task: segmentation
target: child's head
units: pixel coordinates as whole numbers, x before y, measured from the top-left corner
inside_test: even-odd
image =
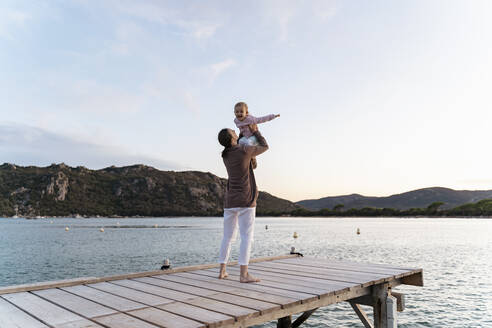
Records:
[[[244,102],[238,102],[234,107],[234,111],[236,118],[240,120],[241,121],[245,119],[249,113],[248,112],[248,107],[246,103]]]

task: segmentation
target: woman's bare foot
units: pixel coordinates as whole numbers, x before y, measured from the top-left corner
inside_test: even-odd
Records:
[[[218,278],[220,279],[224,279],[228,277],[228,273],[226,272],[227,264],[225,263],[221,263],[220,266],[219,274]]]
[[[240,276],[240,282],[243,283],[249,283],[258,282],[262,281],[260,279],[253,276],[248,273],[246,276]]]

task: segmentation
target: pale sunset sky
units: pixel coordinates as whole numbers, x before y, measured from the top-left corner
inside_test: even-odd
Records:
[[[23,165],[47,166],[54,162],[97,169],[113,165],[147,164],[163,170],[200,170],[227,177],[220,155],[217,133],[223,127],[234,128],[233,105],[239,101],[246,101],[252,115],[281,114],[280,118],[259,126],[271,149],[259,157],[256,178],[260,189],[291,201],[354,193],[370,196],[383,196],[431,186],[440,186],[458,189],[492,189],[491,108],[492,74],[492,1],[443,0],[397,1],[271,1],[149,1],[103,0],[43,1],[2,0],[0,4],[0,161]]]

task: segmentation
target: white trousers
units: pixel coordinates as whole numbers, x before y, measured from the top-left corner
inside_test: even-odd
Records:
[[[232,241],[236,240],[238,224],[239,224],[240,240],[239,265],[248,265],[249,261],[254,232],[255,211],[256,207],[243,207],[239,208],[230,208],[224,209],[223,237],[220,249],[219,258],[219,263],[227,263],[230,255]]]

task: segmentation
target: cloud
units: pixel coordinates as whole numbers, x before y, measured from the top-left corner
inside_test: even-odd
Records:
[[[221,21],[221,15],[217,14],[205,4],[195,3],[173,7],[171,3],[167,3],[162,1],[123,1],[119,0],[111,2],[110,9],[118,11],[128,16],[149,22],[164,25],[168,25],[176,27],[182,31],[186,35],[191,36],[197,39],[206,39],[212,37],[223,24]]]
[[[28,20],[32,17],[30,15],[22,11],[5,8],[0,8],[0,38],[10,40],[14,40],[15,38],[12,31],[17,28],[24,26],[27,20]]]
[[[118,147],[101,145],[77,140],[60,134],[54,133],[44,129],[20,124],[5,124],[0,123],[0,152],[2,155],[1,162],[8,162],[20,165],[31,165],[44,166],[56,163],[63,162],[72,166],[85,166],[92,169],[97,169],[107,167],[112,165],[121,166],[136,164],[143,164],[153,166],[159,169],[170,170],[182,170],[186,168],[180,164],[143,154],[133,154]]]
[[[263,23],[273,29],[277,34],[278,41],[283,42],[289,41],[290,32],[294,30],[298,30],[301,26],[308,25],[314,22],[319,23],[319,21],[324,22],[333,17],[336,13],[336,5],[334,0],[313,0],[309,1],[287,0],[270,0],[261,2],[261,12]]]
[[[236,65],[236,61],[233,59],[226,59],[226,60],[213,64],[209,67],[209,69],[211,73],[211,82],[215,81],[216,78],[229,69],[235,65]]]

